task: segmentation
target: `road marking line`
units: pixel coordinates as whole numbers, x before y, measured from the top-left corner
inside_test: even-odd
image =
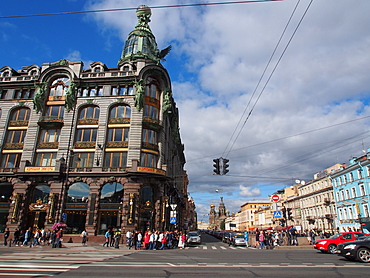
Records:
[[[14,264],[16,265],[11,265],[11,266],[7,264],[8,265],[0,265],[0,267],[5,268],[11,267],[12,268],[40,268],[53,269],[58,268],[63,269],[61,268],[67,269],[78,268],[81,266],[70,265],[72,266],[63,266],[65,265],[58,266],[52,265],[48,266],[44,265],[20,265]]]

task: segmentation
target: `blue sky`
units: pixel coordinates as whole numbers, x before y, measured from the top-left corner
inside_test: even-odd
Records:
[[[370,19],[368,15],[370,1],[327,0],[323,1],[287,0],[274,2],[179,8],[153,9],[150,25],[160,49],[172,45],[172,50],[163,64],[171,76],[174,96],[180,111],[180,130],[187,160],[186,168],[190,178],[189,192],[195,201],[200,218],[206,217],[211,203],[219,204],[219,197],[223,195],[227,210],[237,212],[242,204],[251,199],[264,199],[277,190],[293,185],[296,179],[311,180],[314,174],[337,163],[346,163],[353,156],[357,156],[370,146],[369,133],[370,43]],[[61,59],[81,60],[87,65],[98,60],[110,67],[115,67],[120,57],[125,40],[137,22],[135,11],[112,12],[19,18],[0,18],[0,67],[9,66],[17,70],[24,66],[57,61]],[[0,17],[6,16],[120,8],[134,8],[141,4],[151,6],[214,2],[210,1],[170,0],[134,1],[130,0],[62,1],[40,1],[35,2],[23,1],[8,1],[1,6]],[[224,176],[213,176],[213,159],[221,156],[230,159],[230,172]],[[262,74],[297,3],[299,4],[264,75]]]

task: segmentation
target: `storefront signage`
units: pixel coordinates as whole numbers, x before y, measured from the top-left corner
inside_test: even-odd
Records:
[[[137,171],[140,172],[145,172],[158,174],[163,175],[164,175],[167,173],[163,170],[154,168],[146,167],[137,167]]]
[[[81,203],[74,204],[76,203],[67,203],[66,206],[66,210],[86,210],[87,208],[87,204],[85,203],[79,204]]]
[[[55,171],[55,167],[25,167],[25,172],[51,172]]]

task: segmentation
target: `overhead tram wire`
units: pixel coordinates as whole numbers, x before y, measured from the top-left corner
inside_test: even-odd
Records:
[[[223,153],[222,156],[224,155],[238,128],[243,119],[250,104],[266,72],[275,54],[290,23],[295,13],[300,2],[300,0],[298,0],[298,1],[294,8],[286,25],[274,49],[265,67],[261,76],[256,85],[251,97],[250,98],[248,103],[243,112],[243,113],[238,122]],[[240,132],[239,132],[233,143],[230,148],[230,150],[227,154],[226,156],[228,156],[231,150],[234,145],[240,134]],[[243,126],[241,129],[242,130]]]
[[[138,7],[125,8],[103,9],[97,10],[77,11],[63,12],[49,13],[22,15],[0,16],[0,19],[21,18],[30,17],[48,16],[65,15],[80,14],[95,13],[110,12],[127,11],[136,10]],[[150,6],[151,9],[157,9],[174,8],[193,7],[208,6],[225,5],[246,4],[255,3],[280,2],[285,0],[248,0],[244,1],[221,2],[207,3],[202,3],[186,4],[170,5],[154,6]]]
[[[268,84],[276,70],[286,52],[286,51],[295,35],[302,22],[308,11],[313,1],[314,0],[311,0],[297,25],[290,38],[283,51],[275,65],[267,80],[255,102],[243,124],[239,131],[239,132],[232,145],[228,153],[228,154],[231,152],[232,148],[240,135],[246,123],[250,117],[254,109]]]
[[[274,142],[280,141],[294,137],[304,135],[315,132],[342,125],[352,123],[356,121],[368,119],[370,118],[370,116],[366,116],[364,117],[363,117],[347,121],[319,128],[291,135],[263,142],[248,146],[232,150],[233,152],[245,149],[263,145],[268,144]],[[208,156],[202,156],[202,158],[192,159],[194,160],[188,160],[187,163],[197,160],[200,160],[209,157],[213,157],[219,155],[219,153],[217,154],[212,154]]]

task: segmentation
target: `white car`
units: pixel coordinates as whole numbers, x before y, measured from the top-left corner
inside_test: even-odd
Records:
[[[229,245],[238,246],[247,246],[247,243],[244,237],[244,234],[242,233],[232,233],[230,237],[230,240]]]
[[[195,231],[191,231],[187,233],[187,243],[188,245],[197,244],[201,244],[201,236],[199,232]]]

